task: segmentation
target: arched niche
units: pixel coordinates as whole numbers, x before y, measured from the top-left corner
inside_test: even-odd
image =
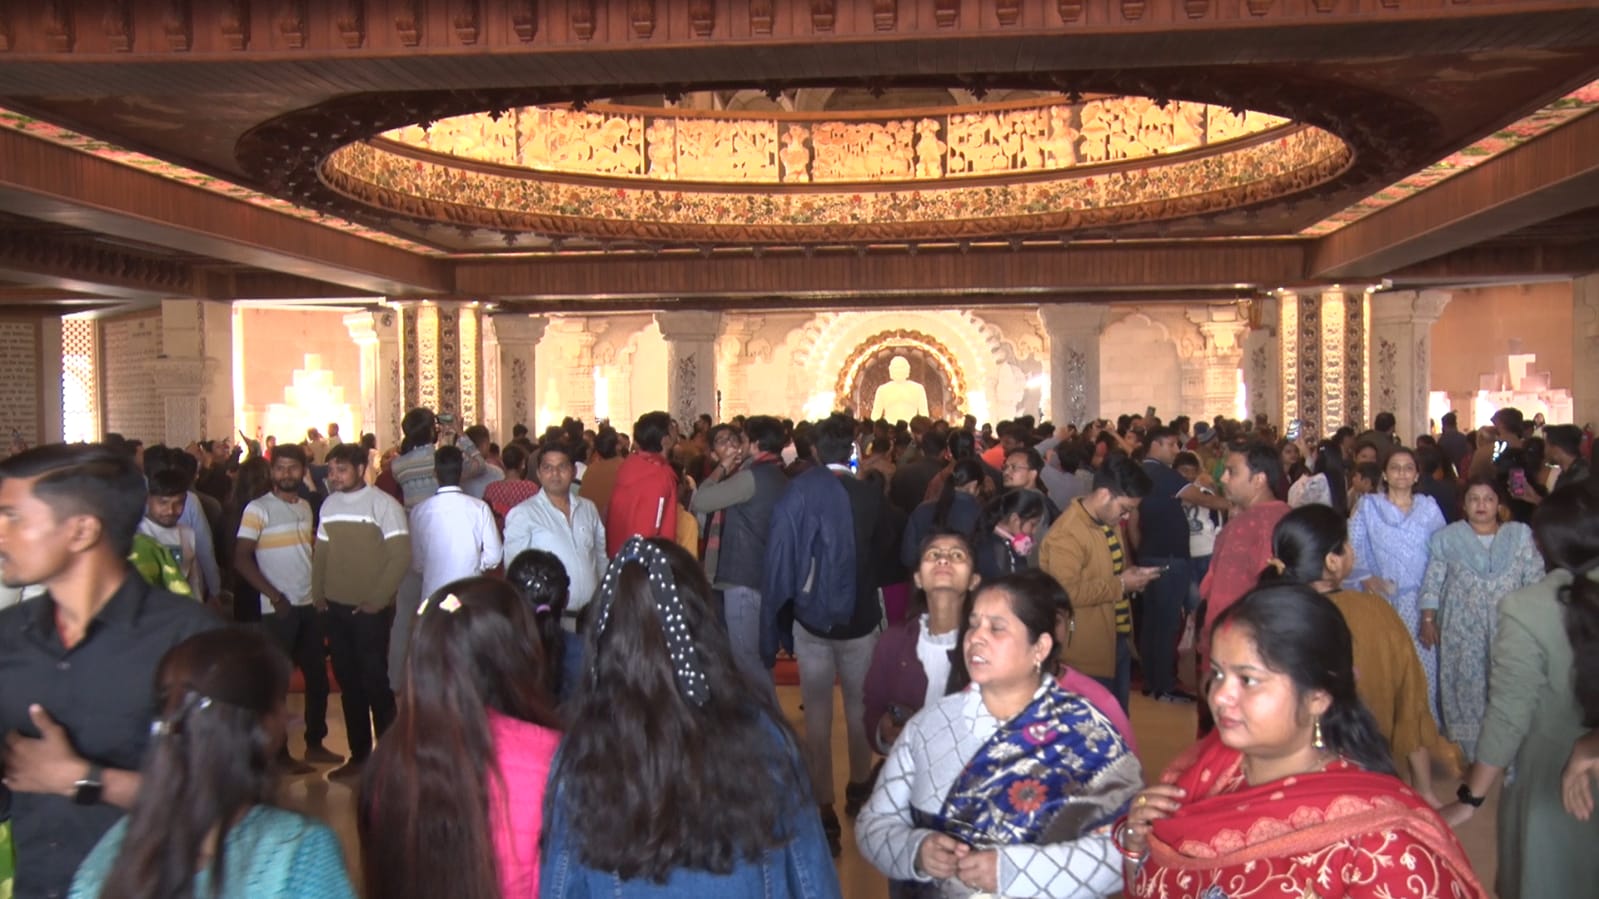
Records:
[[[910,365],[910,379],[922,385],[927,393],[929,414],[932,418],[955,419],[964,414],[966,391],[961,373],[951,357],[950,351],[935,339],[918,332],[898,329],[880,333],[861,343],[840,372],[835,391],[841,405],[847,405],[855,411],[856,417],[863,417],[871,413],[877,389],[890,380],[889,367],[895,357],[904,357]]]
[[[1114,420],[1117,415],[1143,412],[1152,405],[1164,419],[1180,414],[1182,402],[1182,374],[1178,343],[1166,324],[1144,313],[1134,312],[1112,323],[1103,332],[1100,343],[1100,415]]]

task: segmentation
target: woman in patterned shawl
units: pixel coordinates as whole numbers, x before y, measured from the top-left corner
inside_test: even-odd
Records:
[[[1296,584],[1257,589],[1221,615],[1214,632],[1208,700],[1218,726],[1135,799],[1129,817],[1112,829],[1116,845],[1127,861],[1129,896],[1166,899],[1397,899],[1487,899],[1458,842],[1438,814],[1394,776],[1393,761],[1372,717],[1356,695],[1350,632],[1337,606],[1310,587]]]
[[[1088,701],[1061,688],[1049,673],[1057,669],[1055,598],[1033,578],[1006,576],[984,586],[972,600],[960,647],[971,686],[928,705],[909,722],[887,759],[871,798],[857,821],[856,834],[863,856],[892,879],[895,897],[960,897],[981,893],[1012,897],[1106,897],[1123,886],[1109,829],[1142,784],[1141,767],[1111,722]]]

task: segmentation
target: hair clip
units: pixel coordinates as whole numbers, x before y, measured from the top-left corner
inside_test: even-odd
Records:
[[[452,613],[457,611],[463,606],[457,594],[451,593],[445,596],[438,604],[438,608],[446,612]],[[418,617],[422,616],[426,611],[431,601],[431,596],[420,604],[416,613]]]

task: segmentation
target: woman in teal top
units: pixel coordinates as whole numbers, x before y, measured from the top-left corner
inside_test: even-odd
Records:
[[[130,814],[108,832],[78,870],[71,891],[72,899],[140,899],[184,895],[238,899],[315,896],[321,899],[354,899],[337,839],[324,824],[271,805],[277,782],[271,765],[284,741],[289,660],[260,632],[229,629],[199,634],[170,649],[158,668],[156,688],[161,714],[151,729],[155,738],[142,768],[143,784]]]

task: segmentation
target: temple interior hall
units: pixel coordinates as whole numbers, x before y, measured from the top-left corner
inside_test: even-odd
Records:
[[[537,434],[570,418],[627,429],[655,409],[685,423],[766,414],[798,421],[872,412],[883,386],[915,382],[931,419],[1082,424],[1129,414],[1299,424],[1312,440],[1391,412],[1401,441],[1436,433],[1446,412],[1468,433],[1508,406],[1557,424],[1599,425],[1599,0],[472,0],[353,0],[339,2],[0,2],[0,425],[14,447],[121,437],[182,448],[202,440],[300,442],[309,428],[374,435],[380,452],[400,445],[405,412],[424,406],[508,441],[516,424]],[[1152,774],[1192,741],[1194,709],[1153,702],[1134,691],[1132,718]],[[355,859],[350,788],[312,776],[291,782],[292,802],[331,821]],[[885,896],[884,881],[847,840],[840,870],[850,899]],[[1480,814],[1460,833],[1481,878],[1493,882],[1494,815]],[[799,692],[780,694],[797,727]]]

